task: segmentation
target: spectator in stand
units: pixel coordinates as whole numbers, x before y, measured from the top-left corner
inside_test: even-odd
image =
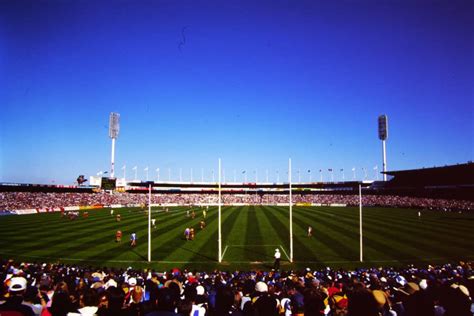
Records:
[[[27,280],[22,277],[13,277],[8,281],[10,282],[9,289],[9,295],[5,302],[0,305],[0,315],[9,315],[9,313],[12,315],[18,315],[14,313],[16,312],[25,316],[34,316],[35,314],[30,306],[23,304],[23,300],[25,292],[27,288]]]

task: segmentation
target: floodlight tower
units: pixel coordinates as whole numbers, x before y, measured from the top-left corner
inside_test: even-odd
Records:
[[[387,181],[387,177],[385,172],[387,171],[386,152],[386,140],[388,136],[388,120],[387,115],[383,114],[385,115],[380,115],[378,118],[378,131],[379,139],[382,140],[383,161],[383,181]]]
[[[109,118],[109,136],[112,140],[111,161],[111,170],[110,174],[112,178],[115,178],[114,171],[114,166],[115,146],[115,140],[118,136],[119,132],[119,122],[120,114],[112,112],[111,111]]]

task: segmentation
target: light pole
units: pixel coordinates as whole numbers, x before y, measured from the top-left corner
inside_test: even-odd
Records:
[[[110,174],[113,179],[115,177],[114,168],[115,148],[115,141],[118,136],[119,132],[119,122],[120,114],[111,112],[109,118],[109,136],[112,140],[111,159],[111,170]]]

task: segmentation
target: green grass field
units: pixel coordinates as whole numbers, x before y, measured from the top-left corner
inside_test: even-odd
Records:
[[[282,252],[282,269],[317,268],[325,266],[348,268],[360,266],[395,266],[408,263],[441,263],[474,259],[474,216],[470,214],[446,213],[425,211],[419,220],[416,210],[404,209],[364,208],[364,263],[359,263],[359,208],[293,207],[294,253],[294,263],[288,262],[289,250],[288,207],[264,206],[222,207],[222,238],[223,262],[218,264],[218,214],[217,207],[209,208],[204,231],[199,229],[199,222],[202,218],[202,209],[196,208],[196,219],[186,217],[187,207],[170,208],[169,212],[163,212],[161,208],[152,210],[152,217],[157,219],[157,227],[152,230],[152,262],[147,264],[147,215],[140,209],[116,209],[113,217],[109,209],[89,211],[89,218],[80,217],[73,221],[63,218],[57,213],[0,217],[0,257],[20,260],[77,263],[99,266],[115,266],[140,268],[149,267],[160,270],[176,267],[201,270],[222,269],[272,269],[274,249],[278,247]],[[185,241],[183,232],[185,228],[193,226],[196,231],[195,241]],[[135,231],[138,236],[138,245],[134,248],[129,247],[129,235]],[[123,232],[122,243],[115,243],[115,233],[118,229]],[[314,228],[312,239],[305,236],[308,224]],[[116,213],[121,213],[121,222],[115,222]]]

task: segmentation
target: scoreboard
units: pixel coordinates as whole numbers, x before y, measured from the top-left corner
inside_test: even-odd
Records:
[[[101,184],[101,189],[106,190],[115,190],[116,188],[116,178],[112,178],[102,177]]]

